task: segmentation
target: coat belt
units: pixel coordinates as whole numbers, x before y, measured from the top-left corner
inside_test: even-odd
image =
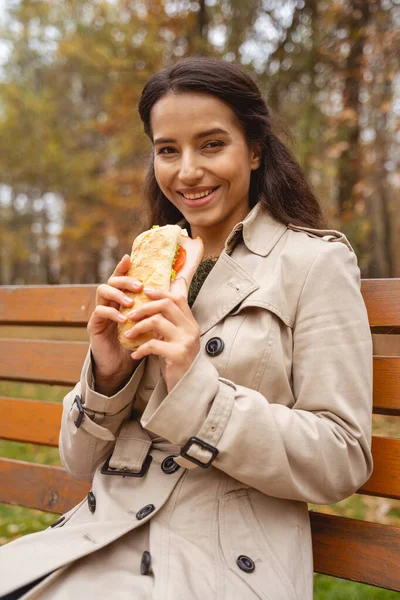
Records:
[[[180,446],[169,443],[166,439],[160,438],[156,438],[152,439],[149,433],[144,429],[138,421],[128,421],[124,423],[119,432],[113,452],[109,460],[109,465],[112,469],[125,470],[135,472],[141,470],[144,462],[152,447],[160,451],[173,455],[178,456],[180,452]]]

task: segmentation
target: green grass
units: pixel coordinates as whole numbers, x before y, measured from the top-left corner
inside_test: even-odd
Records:
[[[17,506],[12,506],[0,503],[0,545],[4,544],[23,535],[40,531],[46,528],[58,518],[58,515],[53,514]]]
[[[23,535],[43,530],[59,517],[54,514],[18,506],[12,506],[0,503],[0,545],[4,544]],[[0,456],[7,458],[57,466],[61,465],[58,448],[24,443],[0,440]],[[63,386],[54,386],[43,384],[37,384],[19,383],[7,381],[0,381],[0,395],[11,397],[23,398],[35,400],[61,402],[65,394],[72,388]]]
[[[0,440],[0,456],[7,458],[42,464],[61,466],[58,448],[28,443],[6,441]]]
[[[399,600],[400,593],[381,589],[340,579],[317,574],[314,578],[314,600]]]
[[[27,383],[21,383],[9,381],[0,381],[0,395],[11,397],[22,398],[36,400],[61,402],[66,394],[71,390],[71,387],[55,385]]]
[[[313,509],[358,519],[366,519],[378,522],[400,525],[400,502],[396,501],[357,495],[329,507],[312,506]],[[400,600],[400,593],[393,592],[322,575],[316,574],[314,581],[314,600]],[[24,535],[43,530],[58,518],[58,515],[16,506],[11,506],[0,503],[0,545]],[[60,465],[58,449],[39,445],[5,441],[0,441],[0,456],[43,464]],[[40,400],[61,401],[70,388],[59,386],[39,385],[8,382],[0,382],[0,395]],[[384,435],[387,430],[389,435],[393,435],[394,424],[388,420],[382,419],[376,424],[376,433]]]

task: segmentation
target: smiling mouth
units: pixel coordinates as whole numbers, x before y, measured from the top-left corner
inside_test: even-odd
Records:
[[[205,191],[191,194],[189,193],[185,193],[179,192],[183,197],[187,199],[192,200],[203,198],[209,195],[216,190],[218,186],[216,187],[211,187]]]

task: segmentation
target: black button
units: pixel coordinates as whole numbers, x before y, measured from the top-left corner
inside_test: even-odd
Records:
[[[136,517],[138,520],[142,520],[155,510],[155,506],[153,504],[149,504],[145,506],[136,513]]]
[[[142,555],[140,569],[141,574],[143,575],[147,575],[150,573],[151,569],[151,556],[149,551],[144,551]]]
[[[243,555],[240,555],[237,559],[237,564],[241,570],[247,573],[252,573],[255,569],[255,564],[253,560],[247,556]]]
[[[94,494],[91,490],[88,494],[87,498],[88,502],[88,506],[91,513],[94,513],[96,509],[96,499]]]
[[[163,460],[161,467],[164,473],[169,474],[175,473],[180,467],[174,460],[175,456],[169,456]]]
[[[205,349],[206,349],[207,354],[214,356],[221,354],[224,349],[224,341],[219,337],[214,337],[207,341]]]
[[[52,528],[53,528],[60,524],[60,523],[66,519],[64,518],[66,517],[62,516],[60,517],[54,522],[49,526]]]

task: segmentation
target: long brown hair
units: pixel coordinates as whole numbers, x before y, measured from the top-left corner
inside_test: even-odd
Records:
[[[277,125],[277,120],[272,118],[259,89],[254,80],[239,67],[220,59],[201,57],[188,57],[157,73],[149,79],[144,88],[139,103],[139,112],[147,135],[152,141],[152,135],[150,122],[151,110],[155,103],[168,93],[191,92],[207,93],[225,102],[231,109],[242,127],[248,144],[260,144],[262,149],[262,160],[259,168],[251,174],[249,197],[250,209],[259,201],[275,219],[285,224],[290,222],[297,225],[315,228],[324,228],[325,224],[320,206],[305,174],[291,152],[273,131]],[[155,177],[152,159],[145,180],[144,191],[149,207],[150,223],[162,225],[179,221],[183,216],[177,208],[168,200],[159,187]],[[284,125],[278,126],[282,130]]]

